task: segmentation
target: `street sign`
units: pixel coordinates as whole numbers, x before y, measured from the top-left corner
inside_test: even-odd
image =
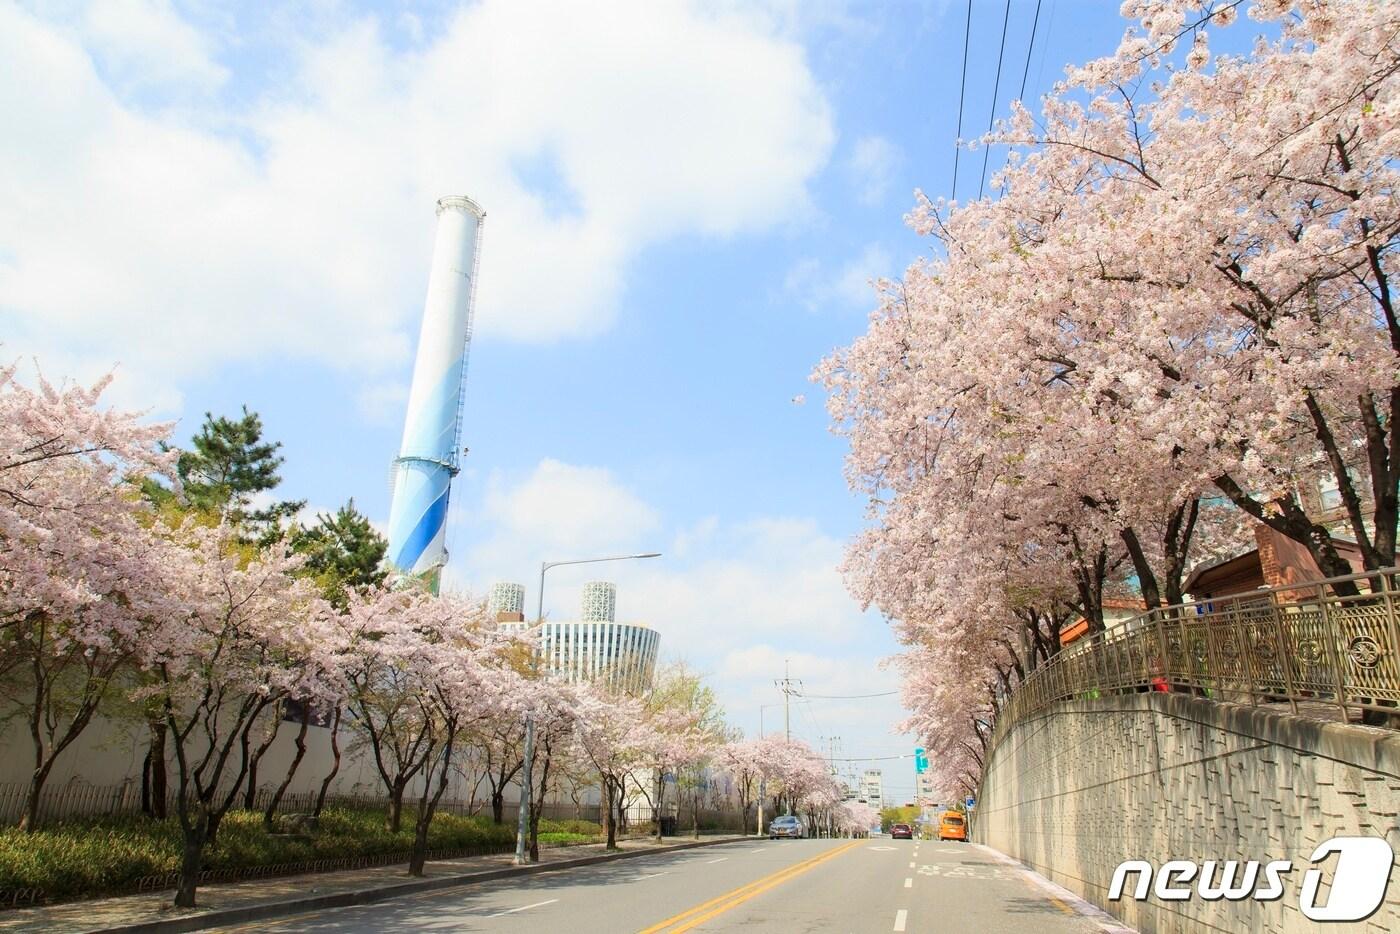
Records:
[[[915,752],[915,760],[916,774],[922,774],[928,771],[929,763],[925,748],[921,747],[916,747]]]
[[[965,806],[969,811],[975,808],[976,801],[975,797],[970,796],[965,799]]]

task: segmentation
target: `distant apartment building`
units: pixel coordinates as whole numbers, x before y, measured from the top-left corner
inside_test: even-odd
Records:
[[[916,775],[916,804],[921,807],[939,803],[938,794],[934,786],[932,774],[925,772]]]
[[[860,786],[861,790],[861,798],[870,806],[878,810],[884,807],[883,779],[881,769],[867,769],[862,773]]]
[[[595,581],[585,584],[582,593],[580,618],[575,621],[544,621],[539,628],[539,655],[546,671],[572,682],[604,683],[614,690],[638,697],[650,689],[654,678],[660,634],[645,625],[616,622],[616,585],[610,582]],[[524,589],[520,584],[498,583],[492,587],[489,608],[502,629],[521,630],[527,627],[523,614]]]

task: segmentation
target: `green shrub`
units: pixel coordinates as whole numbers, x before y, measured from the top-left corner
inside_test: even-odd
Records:
[[[564,832],[542,832],[538,835],[540,843],[555,845],[574,845],[595,842],[597,838],[593,835]]]
[[[177,871],[183,839],[178,820],[155,821],[139,816],[61,821],[30,835],[13,828],[0,828],[0,890],[39,888],[52,900],[130,891],[141,877]],[[317,831],[306,836],[268,834],[263,830],[261,812],[232,811],[222,821],[216,845],[205,852],[205,869],[242,868],[292,862],[407,853],[412,846],[414,811],[405,807],[402,830],[395,834],[386,830],[386,811],[329,807],[322,813]],[[439,812],[430,827],[429,849],[458,850],[476,847],[506,849],[514,842],[514,827],[493,825],[487,816],[462,817]]]
[[[559,820],[541,819],[539,827],[542,840],[545,833],[564,833],[581,835],[600,836],[603,832],[602,825],[598,823],[579,819]]]

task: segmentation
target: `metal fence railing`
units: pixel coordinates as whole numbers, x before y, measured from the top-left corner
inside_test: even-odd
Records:
[[[1397,620],[1400,567],[1256,590],[1242,594],[1185,603],[1152,610],[1071,644],[1028,676],[1000,706],[992,738],[995,743],[1010,725],[1059,701],[1156,690],[1192,693],[1218,700],[1245,703],[1286,703],[1296,713],[1300,704],[1334,706],[1345,721],[1355,712],[1400,713],[1400,624]]]
[[[52,784],[41,791],[39,811],[43,820],[50,821],[79,818],[109,817],[142,813],[142,797],[139,783],[132,781],[110,785],[97,785],[75,781],[62,784]],[[0,826],[18,824],[28,792],[28,786],[22,783],[0,783]],[[596,823],[602,819],[599,805],[548,802],[540,814],[543,818],[551,820],[584,820]],[[444,799],[438,804],[437,812],[459,816],[491,815],[490,800],[478,797],[473,799]],[[326,805],[356,809],[375,809],[387,807],[384,794],[333,794],[327,796]],[[318,795],[315,790],[286,793],[279,803],[278,814],[307,813],[313,810]],[[257,790],[254,800],[254,810],[264,810],[272,798],[273,789],[262,787]],[[512,800],[507,802],[503,810],[503,819],[513,827],[518,803]],[[173,794],[167,796],[167,814],[175,814],[175,800]],[[413,795],[405,803],[413,805]]]

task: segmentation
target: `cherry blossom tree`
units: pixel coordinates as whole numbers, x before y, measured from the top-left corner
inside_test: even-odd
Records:
[[[681,661],[668,666],[659,673],[644,703],[653,742],[649,764],[653,773],[652,807],[656,818],[654,831],[657,839],[661,838],[661,821],[666,774],[674,776],[678,792],[690,792],[693,835],[699,836],[700,795],[706,783],[708,766],[712,756],[727,738],[723,712],[712,690],[704,684],[701,677]]]
[[[485,724],[474,746],[478,750],[482,771],[490,790],[490,803],[493,823],[500,824],[504,822],[505,800],[509,789],[523,768],[524,717],[510,713]]]
[[[310,582],[294,577],[298,561],[279,548],[257,553],[237,540],[236,531],[226,524],[211,528],[190,522],[179,530],[179,539],[191,556],[182,585],[184,613],[172,618],[152,641],[154,684],[144,689],[157,697],[170,735],[178,771],[177,813],[185,837],[176,905],[193,907],[203,853],[238,794],[247,771],[250,734],[262,715],[288,697],[318,699],[330,692],[339,663],[325,605]]]
[[[574,686],[559,679],[547,678],[531,681],[526,699],[535,722],[536,761],[532,769],[533,798],[529,815],[529,860],[535,863],[539,858],[539,826],[548,794],[559,775],[571,773],[573,763],[568,761],[571,751],[570,740],[576,728],[578,696]]]
[[[848,477],[870,500],[871,528],[853,544],[846,568],[854,592],[892,617],[918,656],[923,688],[937,699],[919,707],[931,745],[973,750],[991,698],[1058,646],[1058,630],[1073,613],[1100,627],[1104,593],[1131,585],[1148,607],[1179,602],[1189,566],[1231,547],[1245,516],[1301,543],[1329,576],[1351,572],[1318,516],[1317,481],[1334,484],[1367,568],[1393,565],[1396,551],[1400,337],[1390,281],[1400,223],[1394,160],[1400,107],[1400,8],[1383,2],[1221,3],[1210,0],[1131,0],[1122,11],[1132,21],[1116,54],[1071,70],[1034,116],[1023,105],[982,142],[1011,151],[992,196],[965,205],[920,198],[908,221],[936,241],[936,253],[882,286],[866,335],[818,367],[837,429],[849,439]],[[1210,36],[1236,25],[1240,7],[1273,32],[1247,56],[1211,56]],[[954,771],[976,780],[976,754],[967,752]]]
[[[837,831],[847,836],[863,836],[874,826],[878,825],[880,818],[879,812],[868,804],[856,801],[844,801],[833,809],[833,821]]]
[[[513,705],[525,693],[523,680],[509,662],[514,641],[486,626],[485,605],[457,596],[436,597],[415,589],[396,590],[380,589],[365,595],[351,595],[345,613],[335,619],[340,631],[339,658],[354,661],[341,667],[349,695],[346,704],[352,728],[362,735],[385,787],[389,803],[388,826],[395,833],[401,828],[405,793],[415,778],[422,784],[414,815],[414,840],[409,869],[412,875],[422,875],[429,829],[452,772],[454,756],[464,736],[512,713],[522,715]]]
[[[758,740],[734,740],[721,747],[715,754],[715,763],[718,769],[732,779],[740,807],[742,832],[747,835],[750,825],[749,814],[758,798],[761,780],[764,775]]]
[[[148,660],[156,622],[174,612],[170,596],[181,559],[152,527],[154,519],[135,493],[135,483],[153,476],[172,476],[173,460],[159,448],[170,430],[167,424],[142,424],[139,414],[102,407],[100,398],[109,382],[55,387],[41,377],[32,389],[19,383],[15,366],[0,367],[0,702],[26,720],[33,747],[32,770],[19,826],[32,831],[39,825],[41,793],[56,760],[83,733],[128,668]]]
[[[618,815],[628,779],[638,770],[652,762],[652,752],[658,745],[653,729],[640,700],[624,695],[612,694],[599,685],[583,684],[578,689],[573,740],[577,754],[588,762],[599,777],[602,793],[602,807],[607,850],[616,850]]]

